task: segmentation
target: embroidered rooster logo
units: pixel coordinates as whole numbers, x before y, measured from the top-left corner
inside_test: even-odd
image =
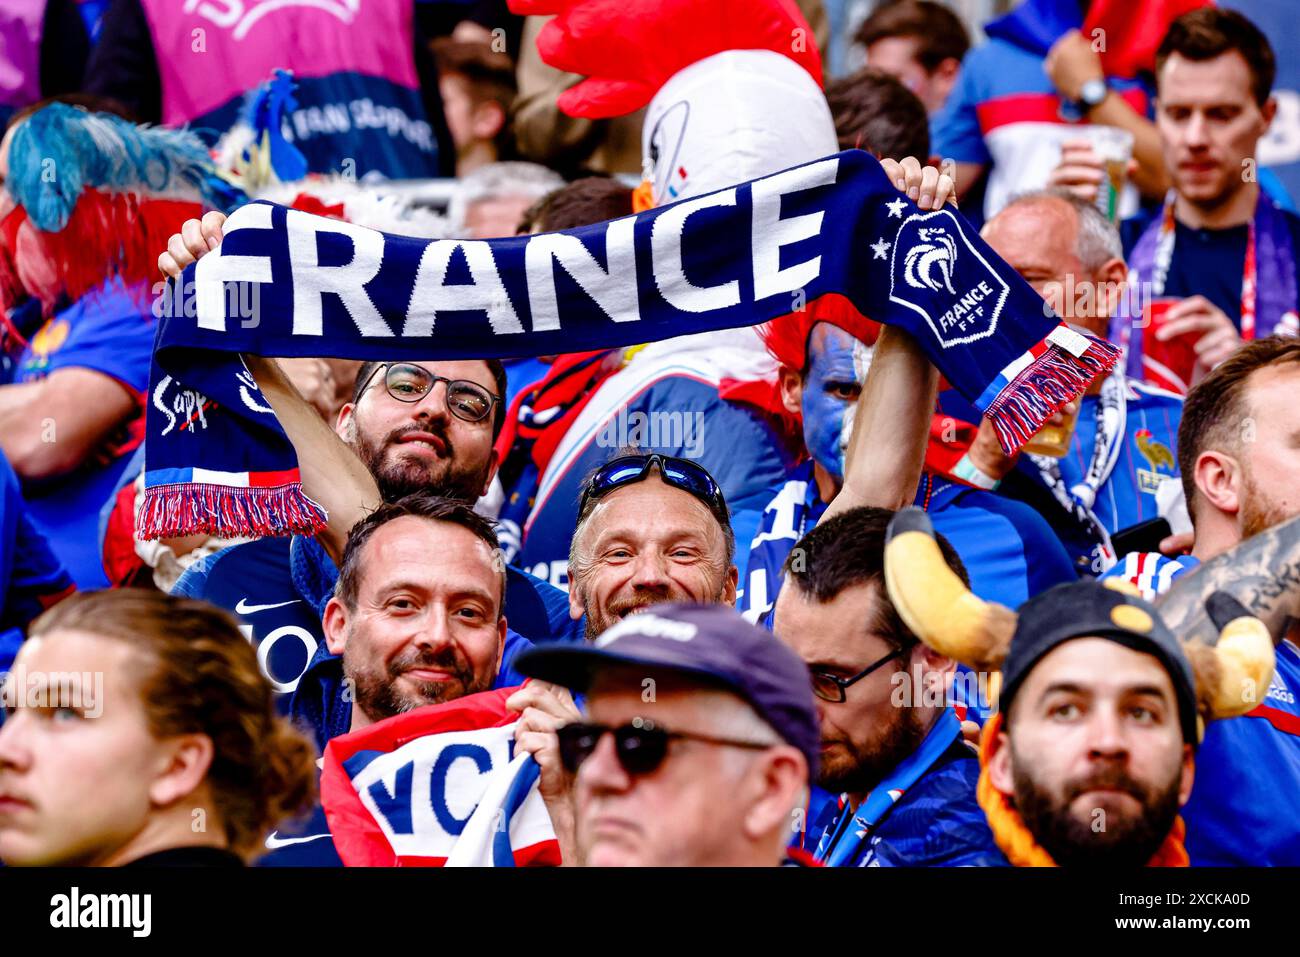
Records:
[[[1172,472],[1176,467],[1176,461],[1169,447],[1155,440],[1150,430],[1146,429],[1140,429],[1134,435],[1136,444],[1140,452],[1154,470],[1158,471],[1163,466]]]
[[[917,234],[920,241],[909,248],[905,256],[904,269],[904,279],[911,287],[927,289],[936,292],[946,288],[948,293],[956,295],[951,280],[957,254],[956,242],[942,227],[918,228]],[[937,281],[933,275],[936,270],[939,276]]]

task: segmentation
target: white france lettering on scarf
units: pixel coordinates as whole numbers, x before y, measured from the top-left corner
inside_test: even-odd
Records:
[[[364,288],[380,273],[387,240],[382,232],[287,209],[285,231],[293,289],[293,335],[323,335],[323,295],[337,295],[363,337],[391,337],[395,334]],[[579,236],[560,233],[531,236],[525,249],[525,271],[534,331],[559,331],[561,322],[555,271],[558,264],[615,323],[641,320],[635,237],[636,225],[645,217],[625,217],[606,225],[604,267]],[[484,311],[495,335],[525,332],[503,281],[490,242],[471,240],[434,240],[423,248],[401,336],[432,336],[438,311]],[[782,248],[820,235],[825,210],[781,218],[782,198],[790,194],[835,183],[840,160],[832,158],[760,179],[752,183],[752,246],[755,299],[761,299],[805,287],[820,275],[821,254],[781,269]],[[700,313],[730,308],[742,303],[741,284],[737,278],[711,286],[697,286],[686,277],[681,242],[687,219],[702,209],[737,206],[737,189],[733,188],[667,207],[654,216],[650,239],[654,279],[667,304],[683,312]],[[272,283],[271,256],[227,255],[222,245],[195,264],[196,324],[203,329],[226,332],[225,282]],[[271,205],[255,203],[239,208],[226,222],[222,232],[228,236],[242,229],[273,229]],[[321,232],[343,233],[353,244],[352,260],[334,266],[319,263],[318,237]],[[473,282],[448,285],[446,273],[457,248],[463,252]]]
[[[438,311],[471,310],[484,310],[494,334],[523,333],[523,327],[502,281],[490,244],[479,240],[439,240],[429,243],[421,256],[402,334],[406,336],[431,336]],[[448,285],[446,281],[450,259],[457,247],[463,251],[473,283]]]
[[[608,269],[602,267],[580,239],[575,236],[561,233],[541,234],[530,239],[525,252],[528,287],[531,301],[533,331],[560,330],[560,322],[554,268],[557,262],[583,290],[615,322],[640,321],[634,233],[636,220],[633,216],[611,221],[606,230],[606,257]]]
[[[733,280],[710,287],[694,286],[685,275],[682,255],[681,240],[686,220],[694,213],[707,208],[736,205],[737,190],[733,188],[683,202],[667,208],[654,219],[651,239],[655,280],[663,297],[668,304],[683,312],[702,313],[731,307],[741,303],[739,281]]]
[[[197,328],[220,332],[226,332],[226,302],[225,281],[235,281],[268,283],[272,281],[271,258],[264,256],[246,256],[225,254],[221,246],[199,259],[195,267],[194,281]],[[242,229],[271,229],[273,206],[253,203],[242,207],[230,216],[223,227],[223,238]]]
[[[289,209],[286,216],[286,228],[294,298],[293,335],[322,336],[322,298],[325,293],[337,294],[361,335],[369,337],[391,337],[394,333],[383,319],[364,287],[378,274],[383,261],[384,237],[380,232],[340,221],[326,221],[297,210]],[[317,237],[320,232],[334,232],[349,236],[353,245],[353,258],[345,264],[323,267],[319,262]]]
[[[769,176],[754,182],[751,189],[753,209],[752,254],[754,277],[755,300],[803,288],[819,276],[821,261],[820,255],[785,268],[780,268],[780,250],[784,246],[816,236],[820,233],[824,211],[781,219],[781,205],[783,196],[804,190],[834,184],[840,163],[836,157]]]

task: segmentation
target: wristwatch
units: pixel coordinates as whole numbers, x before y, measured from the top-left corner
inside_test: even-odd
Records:
[[[1096,78],[1084,82],[1080,90],[1079,103],[1088,111],[1094,109],[1104,101],[1109,91],[1104,79]]]

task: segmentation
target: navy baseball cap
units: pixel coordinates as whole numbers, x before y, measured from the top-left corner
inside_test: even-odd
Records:
[[[1002,669],[1002,684],[998,706],[1005,716],[1026,677],[1046,654],[1067,641],[1084,637],[1103,638],[1156,658],[1168,673],[1175,692],[1184,740],[1194,745],[1199,741],[1194,673],[1184,648],[1150,603],[1092,580],[1060,584],[1031,599],[1019,608],[1016,629]]]
[[[628,617],[605,631],[591,645],[553,644],[532,647],[518,656],[513,664],[519,673],[585,693],[601,669],[618,665],[665,669],[735,693],[747,702],[789,744],[802,751],[808,763],[810,777],[815,779],[820,751],[820,728],[806,664],[771,633],[746,621],[737,611],[724,605],[662,604]]]

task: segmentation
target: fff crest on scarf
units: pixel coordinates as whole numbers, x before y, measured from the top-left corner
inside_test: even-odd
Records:
[[[1009,293],[1009,285],[970,242],[949,210],[909,215],[899,228],[892,245],[891,300],[916,312],[925,319],[943,348],[969,343],[988,337],[996,331],[998,319]]]

